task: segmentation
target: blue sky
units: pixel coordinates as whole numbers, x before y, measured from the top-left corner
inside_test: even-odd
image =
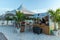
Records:
[[[29,10],[35,12],[44,12],[48,10],[49,9],[55,9],[60,8],[60,0],[0,0],[0,9],[1,11],[0,12],[4,11],[9,10],[17,9],[22,3],[24,7]]]

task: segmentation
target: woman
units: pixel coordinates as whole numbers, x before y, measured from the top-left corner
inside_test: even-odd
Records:
[[[43,23],[47,25],[49,25],[49,23],[48,16],[46,16],[43,18],[42,19],[41,23]]]
[[[25,22],[23,22],[25,21],[21,22],[21,28],[20,32],[24,32],[25,30]]]
[[[44,18],[43,17],[41,23],[44,23],[45,25],[46,22]]]

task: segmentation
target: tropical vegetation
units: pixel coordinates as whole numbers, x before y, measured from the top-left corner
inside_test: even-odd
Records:
[[[14,19],[17,24],[19,24],[20,27],[22,21],[25,21],[25,17],[26,18],[24,14],[25,13],[23,13],[20,11],[16,11],[16,15],[15,15]]]
[[[7,20],[7,24],[8,26],[8,21],[10,21],[14,20],[13,17],[14,19],[14,15],[12,14],[6,13],[8,14],[5,14],[4,18],[5,16],[5,20]]]
[[[56,23],[60,22],[60,8],[56,9],[55,11],[50,9],[49,11],[48,9],[48,13],[50,14],[50,17],[54,23],[54,30],[58,30],[56,28]]]

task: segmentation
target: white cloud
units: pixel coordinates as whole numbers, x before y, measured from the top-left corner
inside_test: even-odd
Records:
[[[5,11],[9,11],[13,9],[11,8],[0,8],[0,10]]]
[[[5,14],[6,10],[7,11],[13,10],[10,8],[0,8],[0,15]]]
[[[50,9],[55,10],[59,8],[60,8],[60,7],[56,6],[54,6],[49,8],[37,9],[31,11],[37,13],[42,13],[46,12]]]
[[[31,10],[36,13],[40,13],[47,12],[47,9],[34,9],[36,10]]]

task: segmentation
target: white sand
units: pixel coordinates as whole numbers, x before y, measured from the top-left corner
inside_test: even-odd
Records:
[[[52,35],[39,34],[39,35],[32,33],[34,32],[30,32],[28,31],[23,33],[17,32],[15,27],[13,26],[0,26],[0,32],[1,32],[6,36],[8,40],[60,40],[60,37]]]

